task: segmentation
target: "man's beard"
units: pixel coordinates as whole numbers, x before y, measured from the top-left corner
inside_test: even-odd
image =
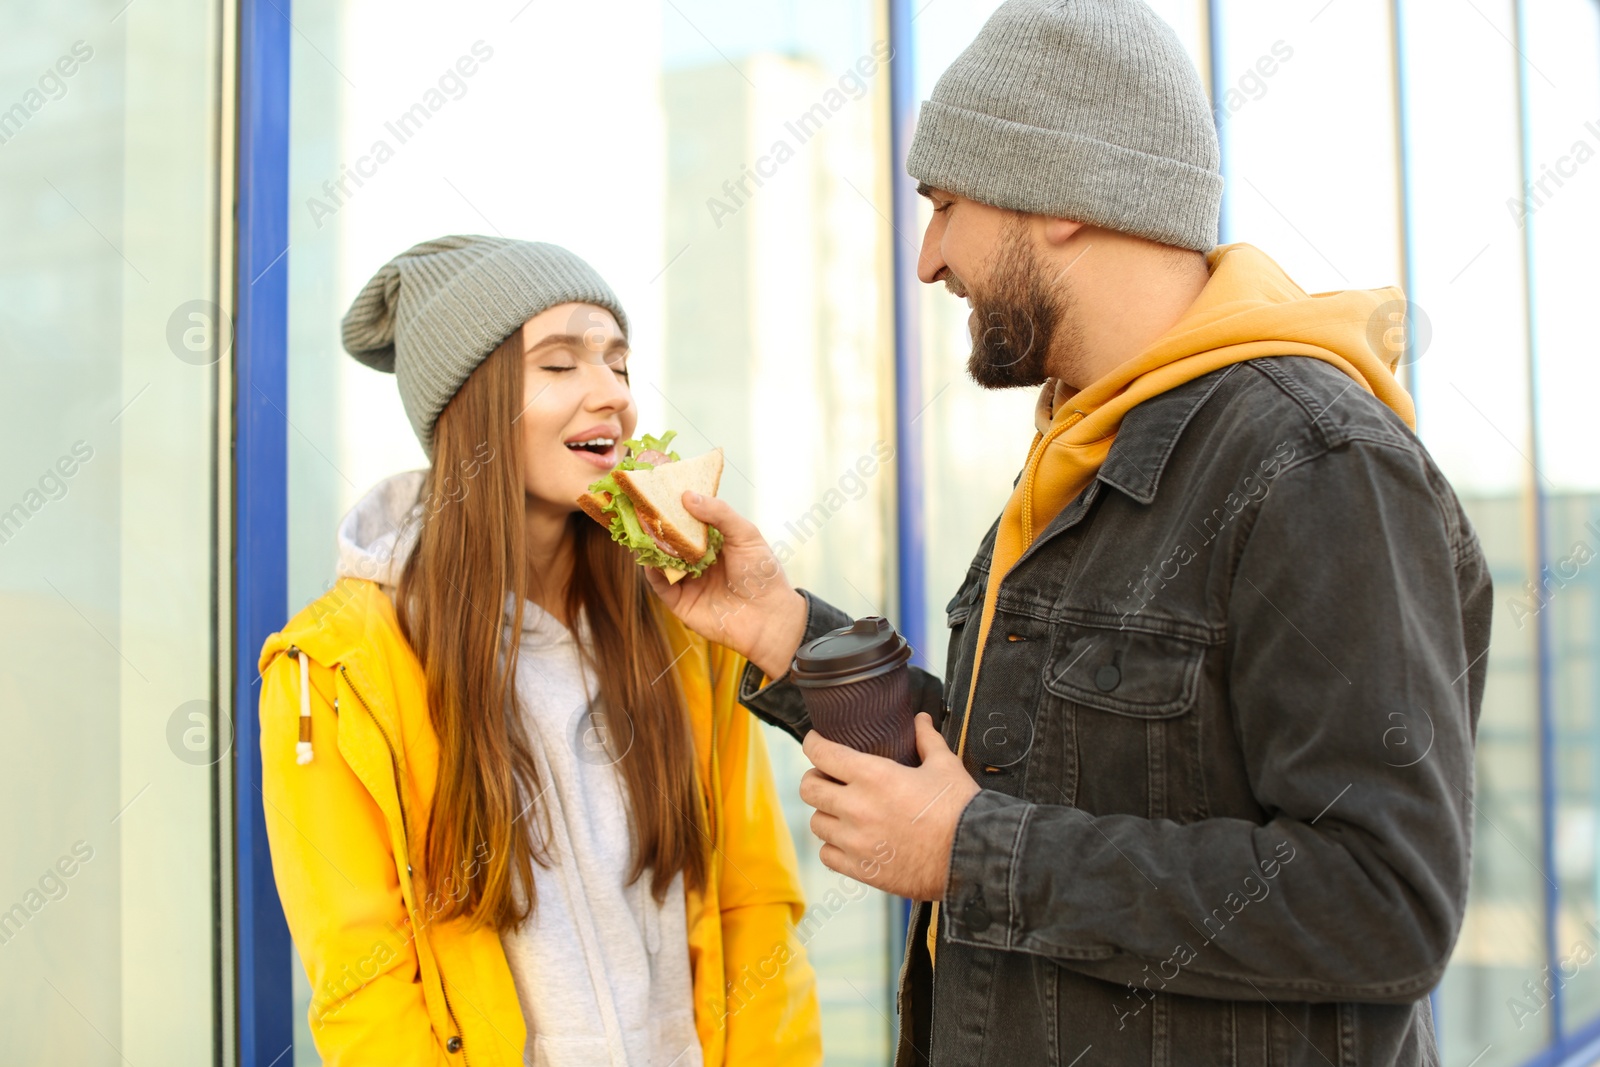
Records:
[[[967,365],[968,374],[981,387],[993,389],[1040,385],[1050,377],[1048,365],[1053,349],[1060,344],[1063,357],[1072,357],[1079,343],[1070,310],[1070,299],[1066,291],[1048,288],[1028,238],[1025,223],[1007,226],[992,273],[982,293],[967,289],[974,310],[972,348]]]

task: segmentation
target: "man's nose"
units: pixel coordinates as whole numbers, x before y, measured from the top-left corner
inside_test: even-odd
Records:
[[[920,281],[929,284],[937,282],[947,269],[942,253],[941,247],[944,224],[941,215],[935,214],[925,230],[917,266],[917,273]]]

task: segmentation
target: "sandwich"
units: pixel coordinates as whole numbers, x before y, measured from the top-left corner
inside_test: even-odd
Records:
[[[685,577],[698,577],[715,562],[723,542],[722,533],[690,515],[682,506],[682,493],[689,490],[716,496],[723,467],[723,452],[718,448],[685,461],[669,448],[676,431],[669,431],[663,436],[624,440],[624,456],[608,474],[594,482],[576,501],[585,512],[608,529],[614,541],[631,550],[638,564],[659,568],[673,585]]]

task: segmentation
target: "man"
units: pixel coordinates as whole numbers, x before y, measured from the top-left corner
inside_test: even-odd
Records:
[[[740,697],[756,714],[795,733],[816,767],[801,782],[825,865],[916,901],[901,984],[899,1064],[1410,1064],[1438,1062],[1428,998],[1444,970],[1462,919],[1469,874],[1473,744],[1485,673],[1492,591],[1483,554],[1457,499],[1410,429],[1411,408],[1381,340],[1397,290],[1309,296],[1249,245],[1213,250],[1221,191],[1216,138],[1199,80],[1171,31],[1139,0],[1008,0],[943,76],[923,109],[907,165],[933,206],[918,271],[972,304],[970,374],[986,388],[1042,385],[1033,446],[1008,502],[947,608],[951,642],[944,680],[917,671],[919,768],[907,768],[821,739],[785,674],[797,646],[851,620],[816,596],[791,589],[761,535],[720,500],[686,498],[686,506],[727,536],[720,569],[674,588],[651,579],[665,602],[693,626],[750,658]]]

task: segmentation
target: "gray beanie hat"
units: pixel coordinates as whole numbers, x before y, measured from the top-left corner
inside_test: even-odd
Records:
[[[942,74],[921,111],[905,168],[916,180],[996,207],[1071,219],[1179,247],[1208,252],[1216,243],[1223,183],[1218,140],[1209,104],[1196,70],[1171,28],[1141,0],[1008,0],[994,12],[970,46]]]
[[[628,322],[617,296],[592,267],[574,253],[553,244],[480,236],[448,236],[420,243],[386,263],[359,292],[342,322],[342,341],[347,352],[361,362],[383,372],[394,373],[407,416],[430,459],[436,419],[474,369],[528,319],[553,306],[571,302],[594,304],[611,311],[625,334]]]

